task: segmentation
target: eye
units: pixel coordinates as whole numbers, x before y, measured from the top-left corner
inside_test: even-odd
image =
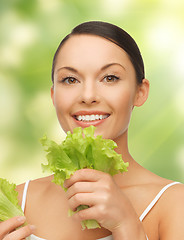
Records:
[[[114,75],[109,75],[105,76],[103,80],[106,82],[115,82],[120,79],[118,78],[120,77],[118,77]]]
[[[62,78],[62,83],[65,83],[71,85],[72,84],[79,83],[79,82],[76,78],[72,77],[67,77],[63,79]]]

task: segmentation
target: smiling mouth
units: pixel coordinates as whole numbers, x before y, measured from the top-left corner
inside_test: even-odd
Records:
[[[101,114],[100,115],[96,114],[92,114],[90,115],[74,115],[74,117],[77,121],[88,122],[96,121],[105,119],[109,117],[111,115],[109,114],[103,114],[105,115]]]

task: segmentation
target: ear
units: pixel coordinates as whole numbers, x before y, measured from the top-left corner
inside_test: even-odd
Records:
[[[54,85],[52,85],[51,90],[51,96],[53,104],[54,105],[55,105],[54,102]]]
[[[149,87],[150,85],[148,80],[147,79],[143,79],[142,83],[138,86],[134,102],[134,106],[137,106],[138,107],[143,105],[146,101],[148,97],[149,93]]]

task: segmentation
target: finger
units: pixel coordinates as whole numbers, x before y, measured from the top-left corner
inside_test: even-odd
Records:
[[[75,194],[69,201],[69,206],[72,211],[76,211],[78,206],[83,205],[88,205],[90,207],[97,203],[98,200],[97,197],[95,197],[93,193],[77,193],[79,194]]]
[[[97,170],[91,169],[79,169],[81,170],[77,170],[70,178],[70,179],[65,180],[64,185],[65,188],[68,188],[76,182],[82,181],[86,181],[93,182],[100,180],[102,177],[103,176],[107,175],[107,174]]]
[[[26,219],[24,216],[17,216],[0,223],[0,238],[4,237],[7,234],[15,229],[19,227],[23,224],[25,223]]]
[[[104,204],[107,200],[106,196],[104,196],[104,194],[87,193],[78,193],[69,199],[69,206],[72,211],[76,211],[77,207],[81,205],[88,205],[89,207],[97,205],[104,205]]]
[[[12,239],[13,240],[17,240],[24,239],[34,233],[35,229],[35,226],[31,225],[25,225],[27,226],[22,227],[17,230],[12,232],[5,237],[4,240],[8,240]]]
[[[92,207],[85,209],[75,213],[72,217],[77,220],[80,221],[93,219],[98,221],[98,215],[96,207]]]
[[[74,183],[71,187],[69,187],[66,193],[66,195],[68,199],[75,195],[75,194],[80,192],[81,193],[87,193],[94,192],[96,188],[96,184],[93,182],[78,182]]]

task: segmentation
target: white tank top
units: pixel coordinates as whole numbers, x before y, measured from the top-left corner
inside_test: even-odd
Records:
[[[180,184],[180,182],[173,182],[169,184],[168,184],[160,190],[160,191],[152,201],[143,212],[139,218],[139,219],[142,223],[143,220],[146,216],[151,210],[160,198],[165,191],[170,187],[176,184]],[[22,202],[22,203],[21,207],[23,211],[24,213],[26,202],[26,200],[27,192],[30,180],[28,180],[25,184],[23,193]],[[36,236],[32,234],[29,238],[29,240],[47,240]],[[96,240],[113,240],[112,235],[106,237],[98,239]],[[147,236],[146,235],[147,240],[149,240]]]

